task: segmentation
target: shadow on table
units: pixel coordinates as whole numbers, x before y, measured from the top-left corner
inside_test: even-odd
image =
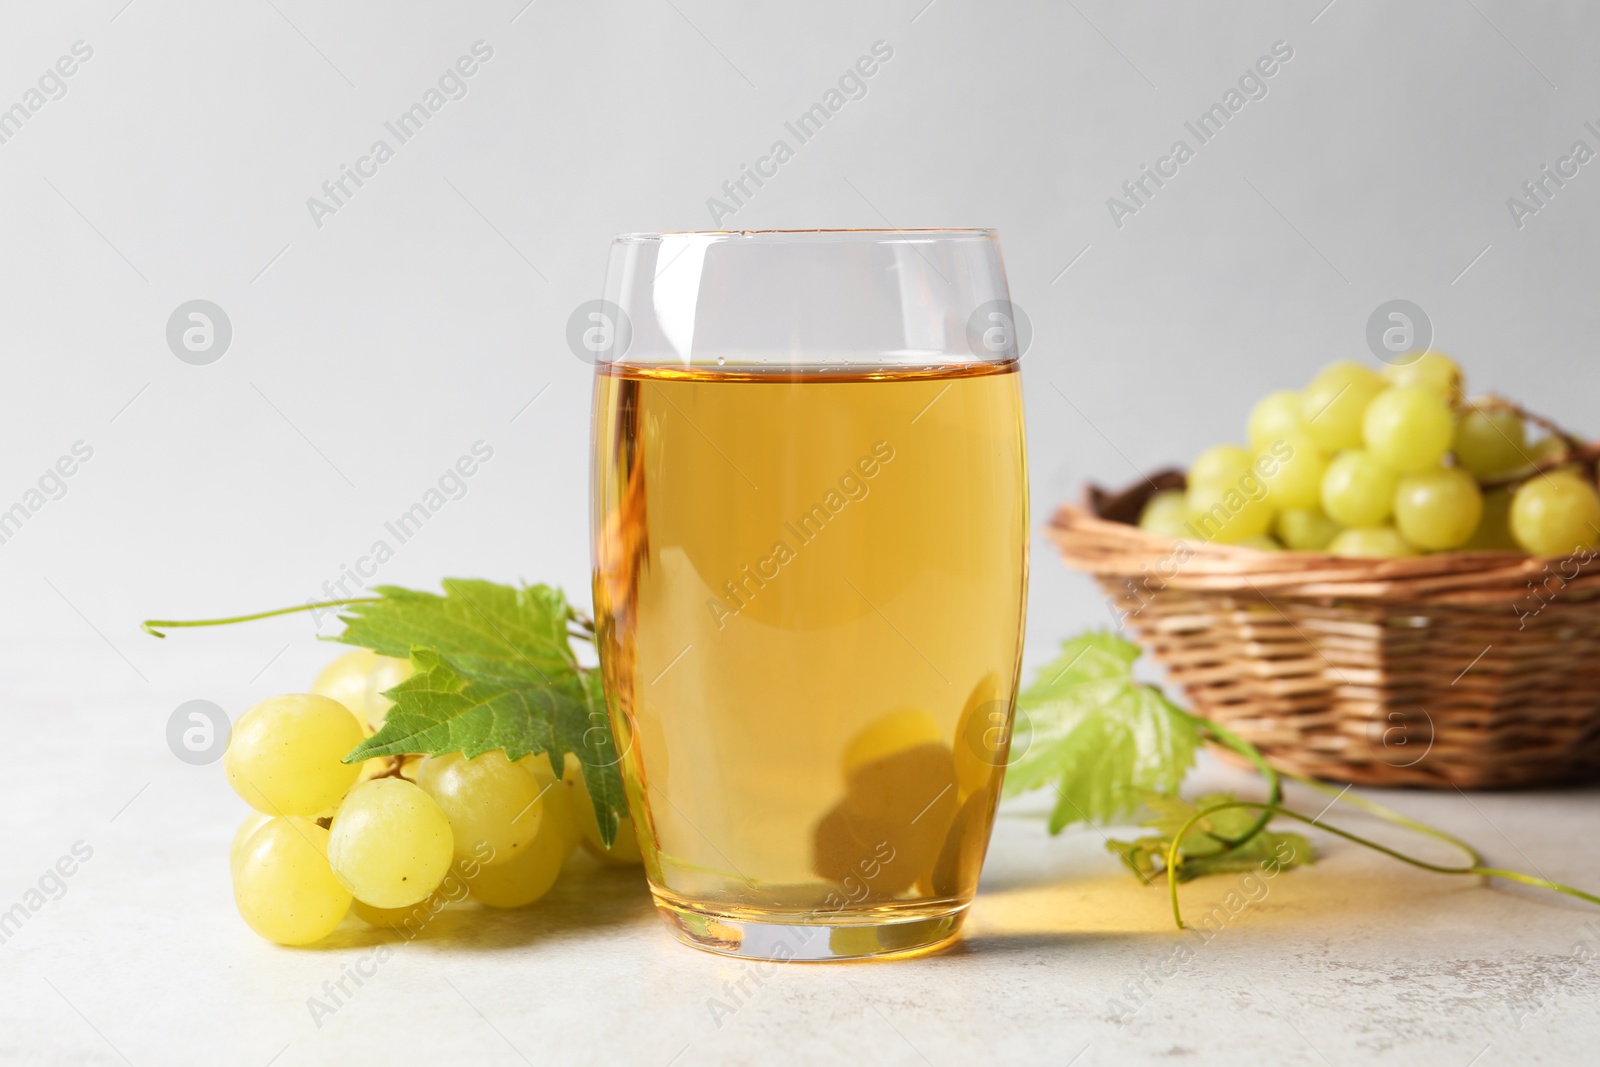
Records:
[[[485,907],[470,900],[447,907],[415,931],[373,927],[352,915],[336,931],[312,948],[333,950],[376,946],[380,944],[427,943],[447,944],[454,951],[498,951],[519,948],[550,938],[580,935],[598,928],[640,926],[654,933],[659,924],[641,866],[620,866],[604,863],[579,851],[568,863],[554,887],[540,900],[523,908],[503,909]]]
[[[1391,928],[1435,925],[1452,912],[1458,921],[1502,923],[1511,908],[1566,909],[1594,913],[1585,902],[1501,881],[1488,889],[1479,878],[1436,874],[1412,868],[1349,843],[1323,839],[1312,866],[1283,870],[1272,878],[1258,871],[1211,876],[1179,886],[1183,915],[1194,931],[1232,931],[1229,936],[1304,937],[1314,930],[1331,937],[1380,923]],[[1077,842],[1064,836],[1038,847],[994,849],[960,940],[940,955],[1037,955],[1043,950],[1157,943],[1178,936],[1164,880],[1147,886],[1109,859],[1097,834],[1083,834]],[[657,940],[663,934],[640,866],[611,866],[579,852],[547,896],[527,908],[504,910],[468,904],[447,908],[414,935],[370,927],[353,916],[316,948],[335,949],[415,942],[447,944],[453,950],[495,952],[605,929]],[[1457,862],[1452,851],[1400,836],[1393,843],[1439,862]],[[1543,798],[1527,816],[1549,814],[1544,808],[1573,795],[1566,792]],[[1353,828],[1382,838],[1392,832],[1349,816]]]
[[[997,934],[966,932],[959,939],[932,955],[939,957],[958,958],[1037,957],[1043,953],[1053,951],[1132,946],[1153,941],[1153,937],[1145,935],[1075,931]]]
[[[1309,832],[1316,849],[1314,863],[1269,875],[1259,869],[1200,878],[1179,887],[1179,903],[1191,930],[1224,930],[1267,937],[1303,936],[1311,929],[1336,938],[1367,927],[1440,927],[1461,921],[1495,923],[1557,911],[1595,915],[1595,908],[1584,901],[1508,881],[1424,871],[1324,833],[1320,827]],[[1108,854],[1102,832],[1078,827],[1056,837],[1046,835],[1041,812],[1002,810],[976,899],[969,915],[962,952],[1031,952],[1048,945],[1075,946],[1092,937],[1169,938],[1178,933],[1164,877],[1147,887]],[[1594,891],[1593,863],[1551,847],[1561,842],[1549,826],[1578,824],[1597,794],[1594,785],[1522,793],[1375,793],[1378,800],[1456,833],[1481,848],[1490,863],[1538,873]],[[1420,859],[1446,865],[1461,865],[1463,857],[1449,846],[1343,806],[1327,820]],[[1136,829],[1104,832],[1125,838],[1141,832]],[[1546,873],[1533,865],[1542,858],[1550,868]]]
[[[1477,877],[1434,874],[1403,865],[1382,856],[1357,852],[1356,846],[1338,846],[1312,866],[1286,870],[1269,879],[1257,871],[1207,877],[1179,886],[1179,901],[1188,930],[1176,927],[1165,881],[1146,886],[1125,872],[1060,878],[1027,885],[1008,879],[1004,888],[981,890],[973,905],[957,952],[975,955],[1038,954],[1040,950],[1117,943],[1172,942],[1177,935],[1207,941],[1226,930],[1228,938],[1347,937],[1363,929],[1447,928],[1460,922],[1502,924],[1513,911],[1527,908],[1594,911],[1581,901],[1498,882],[1491,889]]]

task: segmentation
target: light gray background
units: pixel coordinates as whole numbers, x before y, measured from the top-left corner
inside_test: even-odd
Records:
[[[854,100],[729,222],[742,228],[988,226],[999,229],[1014,297],[1035,324],[1025,372],[1035,527],[1027,660],[1036,665],[1066,633],[1110,620],[1090,584],[1059,565],[1038,526],[1089,478],[1117,484],[1241,434],[1249,404],[1268,389],[1301,384],[1328,359],[1366,359],[1365,320],[1380,302],[1400,296],[1420,303],[1476,388],[1502,390],[1580,430],[1596,426],[1594,261],[1600,163],[1591,164],[1519,231],[1505,201],[1600,121],[1600,11],[1581,3],[1438,2],[1148,3],[829,2],[789,5],[683,0],[629,3],[315,4],[300,0],[107,0],[0,7],[0,106],[10,106],[79,39],[95,54],[0,152],[0,354],[6,372],[0,434],[0,508],[11,505],[80,438],[94,458],[0,552],[0,665],[13,763],[42,760],[29,785],[0,785],[1,908],[76,838],[95,838],[105,854],[208,862],[238,814],[217,770],[181,766],[163,747],[167,714],[184,699],[213,699],[235,714],[265,694],[302,687],[329,654],[305,617],[155,641],[137,632],[139,618],[230,613],[309,599],[480,438],[495,457],[381,572],[381,580],[426,587],[445,575],[553,581],[586,603],[589,369],[565,349],[568,312],[597,293],[613,232],[710,228],[706,202],[879,39],[895,54]],[[337,215],[314,227],[305,203],[480,38],[495,56]],[[1295,57],[1147,206],[1118,229],[1105,203],[1281,39]],[[163,338],[172,309],[196,297],[219,303],[233,321],[232,349],[209,367],[180,363]],[[202,891],[176,885],[112,940],[176,935],[155,916],[189,908],[247,959],[215,870]],[[24,967],[6,967],[61,1056],[109,1054]],[[63,904],[0,953],[35,939],[41,969],[74,933]],[[182,1057],[153,1038],[123,1037],[133,1061]],[[108,858],[81,875],[112,895],[122,876]],[[97,971],[87,968],[71,994],[90,1016]],[[265,1024],[249,1030],[265,1061],[279,1043]],[[222,1041],[216,1055],[255,1057]]]

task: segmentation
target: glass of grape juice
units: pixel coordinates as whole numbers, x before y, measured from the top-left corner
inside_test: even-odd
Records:
[[[654,901],[672,933],[691,945],[725,954],[772,960],[828,960],[920,953],[953,939],[974,896],[1006,765],[1024,625],[1028,548],[1028,497],[1018,343],[997,238],[991,230],[779,231],[624,235],[613,242],[604,298],[575,315],[574,349],[595,359],[592,486],[593,586],[601,666],[631,811]]]

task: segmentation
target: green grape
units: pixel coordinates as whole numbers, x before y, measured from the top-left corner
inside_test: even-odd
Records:
[[[1338,454],[1330,463],[1324,477],[1321,489],[1322,510],[1331,519],[1345,527],[1377,527],[1391,514],[1397,480],[1394,472],[1362,450],[1355,449]]]
[[[537,836],[545,810],[540,784],[524,766],[508,761],[502,751],[492,751],[469,760],[459,753],[426,757],[417,773],[417,784],[434,799],[450,823],[456,859],[475,858],[487,865],[510,861]]]
[[[544,820],[561,831],[563,843],[563,862],[576,850],[583,835],[575,812],[576,802],[580,798],[586,805],[588,801],[577,781],[568,783],[554,776],[547,753],[535,753],[516,761],[531,773],[539,784],[544,806]]]
[[[1532,478],[1517,489],[1512,498],[1509,520],[1511,530],[1517,542],[1528,552],[1537,556],[1563,556],[1582,548],[1593,548],[1600,539],[1600,498],[1594,487],[1573,471],[1561,470]]]
[[[1338,361],[1325,367],[1301,394],[1301,414],[1307,428],[1326,453],[1362,446],[1362,417],[1370,401],[1386,387],[1382,378],[1370,369],[1349,361]]]
[[[410,660],[379,655],[368,678],[365,699],[366,720],[374,731],[382,729],[389,709],[393,706],[393,702],[383,694],[411,676],[414,668]]]
[[[252,810],[237,829],[230,846],[230,870],[237,871],[239,862],[249,841],[253,837],[254,833],[271,820],[272,816]]]
[[[425,899],[437,888],[451,867],[453,844],[450,824],[436,802],[424,791],[409,781],[393,777],[366,781],[350,791],[334,816],[327,854],[335,876],[357,899],[379,908],[402,908]]]
[[[1230,444],[1221,444],[1205,449],[1195,460],[1187,473],[1187,482],[1190,487],[1200,483],[1234,485],[1251,471],[1253,460],[1251,454],[1241,446]]]
[[[612,846],[608,849],[603,845],[596,816],[584,783],[581,763],[574,754],[569,752],[564,763],[563,782],[574,788],[570,795],[573,802],[575,820],[581,830],[583,846],[594,855],[609,862],[625,866],[643,862],[632,819],[624,815]]]
[[[1279,510],[1316,507],[1320,500],[1321,484],[1329,462],[1312,436],[1304,431],[1289,431],[1262,447],[1258,453],[1255,467],[1268,487],[1274,507]]]
[[[1386,390],[1371,401],[1364,416],[1363,432],[1367,453],[1399,474],[1418,473],[1436,467],[1449,449],[1454,432],[1454,417],[1446,402],[1435,393],[1419,386],[1397,386]]]
[[[1270,527],[1275,510],[1264,483],[1251,472],[1237,484],[1206,482],[1189,485],[1188,502],[1194,517],[1192,524],[1196,536],[1203,540],[1236,543],[1246,538],[1264,534]],[[1255,498],[1245,494],[1252,485],[1255,490]]]
[[[1301,411],[1302,405],[1301,393],[1293,390],[1281,390],[1269,394],[1258,401],[1251,411],[1247,423],[1248,437],[1253,448],[1259,451],[1269,446],[1272,442],[1289,434],[1302,434],[1307,432]]]
[[[360,762],[356,785],[376,778],[390,775],[394,767],[389,756],[367,758]],[[414,781],[417,767],[423,757],[412,755],[401,756],[401,775]],[[316,819],[332,820],[344,798],[341,795],[340,799],[314,814]]]
[[[1582,468],[1580,464],[1560,461],[1569,454],[1569,447],[1563,439],[1554,435],[1548,435],[1527,446],[1522,461],[1507,470],[1492,472],[1487,477],[1497,480],[1525,480],[1535,474],[1537,465],[1554,461],[1561,465],[1548,468],[1543,472],[1565,471],[1582,474]]]
[[[1330,519],[1318,508],[1283,510],[1278,514],[1274,529],[1277,539],[1288,549],[1300,551],[1320,551],[1326,548],[1342,528]]]
[[[327,858],[329,832],[310,820],[298,817],[274,817],[251,836],[236,865],[233,880],[236,905],[245,922],[260,936],[286,946],[313,943],[335,930],[351,906],[351,895],[332,873]]]
[[[1481,478],[1516,470],[1529,464],[1525,424],[1521,415],[1512,411],[1474,409],[1463,414],[1457,424],[1452,449],[1460,466]]]
[[[1469,474],[1458,468],[1437,468],[1433,470],[1404,476],[1399,480],[1394,503],[1395,525],[1401,535],[1410,543],[1426,550],[1440,550],[1458,547],[1468,540],[1477,528],[1483,513],[1483,498],[1476,482]]]
[[[1529,456],[1535,463],[1557,458],[1567,454],[1568,446],[1565,440],[1555,435],[1549,435],[1542,438],[1532,446]]]
[[[1346,529],[1339,533],[1328,546],[1327,552],[1338,556],[1362,558],[1388,558],[1418,556],[1416,548],[1406,541],[1393,526],[1385,525],[1379,527]]]
[[[319,673],[311,688],[312,693],[337,700],[362,722],[366,722],[366,695],[369,676],[379,657],[376,652],[366,649],[354,649],[336,658]]]
[[[1425,351],[1407,363],[1387,366],[1381,375],[1390,386],[1414,386],[1424,388],[1438,395],[1448,404],[1453,406],[1461,401],[1463,393],[1463,375],[1459,367],[1452,359],[1436,351]]]
[[[1560,437],[1550,435],[1541,439],[1533,445],[1529,451],[1528,458],[1536,464],[1558,459],[1568,454],[1569,448],[1566,442]],[[1552,469],[1576,472],[1580,469],[1576,464],[1568,464]]]
[[[1187,514],[1180,533],[1173,536],[1188,536],[1231,543],[1264,533],[1270,524],[1273,505],[1267,498],[1267,491],[1255,468],[1254,459],[1248,451],[1237,445],[1223,444],[1210,447],[1197,457],[1187,476]]]
[[[508,862],[483,865],[468,879],[471,895],[488,906],[499,908],[514,908],[533,903],[551,888],[570,852],[565,832],[558,822],[551,820],[548,825],[542,824],[539,833]]]
[[[1139,527],[1145,530],[1172,539],[1190,536],[1184,528],[1191,519],[1186,492],[1179,490],[1168,490],[1153,494],[1140,514]]]
[[[365,733],[361,723],[339,701],[313,694],[291,694],[271,698],[252,707],[234,724],[223,762],[226,776],[237,794],[257,810],[273,815],[314,815],[338,801],[358,778],[360,765],[341,763],[342,758],[363,741]]]
[[[1285,547],[1269,535],[1259,535],[1252,537],[1246,538],[1236,543],[1240,547],[1247,547],[1265,551],[1280,551]]]
[[[1472,535],[1460,548],[1467,551],[1523,551],[1511,533],[1509,516],[1512,493],[1510,488],[1503,487],[1483,492],[1483,513],[1477,528]]]

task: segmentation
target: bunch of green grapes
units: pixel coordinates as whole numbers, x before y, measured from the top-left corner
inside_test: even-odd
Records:
[[[1267,550],[1290,549],[1376,559],[1449,550],[1521,551],[1541,556],[1562,556],[1600,544],[1600,503],[1591,468],[1559,464],[1572,452],[1569,440],[1556,433],[1531,442],[1524,414],[1501,403],[1465,400],[1461,369],[1447,356],[1431,351],[1379,373],[1347,360],[1328,365],[1303,390],[1271,392],[1254,406],[1246,426],[1250,447],[1224,443],[1203,451],[1188,471],[1186,489],[1156,493],[1143,510],[1139,526],[1173,539],[1215,541]]]
[[[577,760],[569,754],[560,779],[543,753],[512,762],[499,750],[468,759],[460,753],[373,759],[347,765],[343,757],[381,726],[391,704],[382,694],[410,675],[410,663],[358,649],[332,662],[307,693],[276,696],[252,707],[235,723],[223,763],[231,787],[254,809],[235,833],[230,858],[236,904],[246,923],[259,935],[284,945],[303,945],[325,938],[351,912],[372,925],[417,928],[448,904],[470,897],[494,908],[520,907],[535,902],[551,888],[564,864],[580,843],[612,862],[639,862],[638,847],[628,824],[610,849],[604,849]]]

